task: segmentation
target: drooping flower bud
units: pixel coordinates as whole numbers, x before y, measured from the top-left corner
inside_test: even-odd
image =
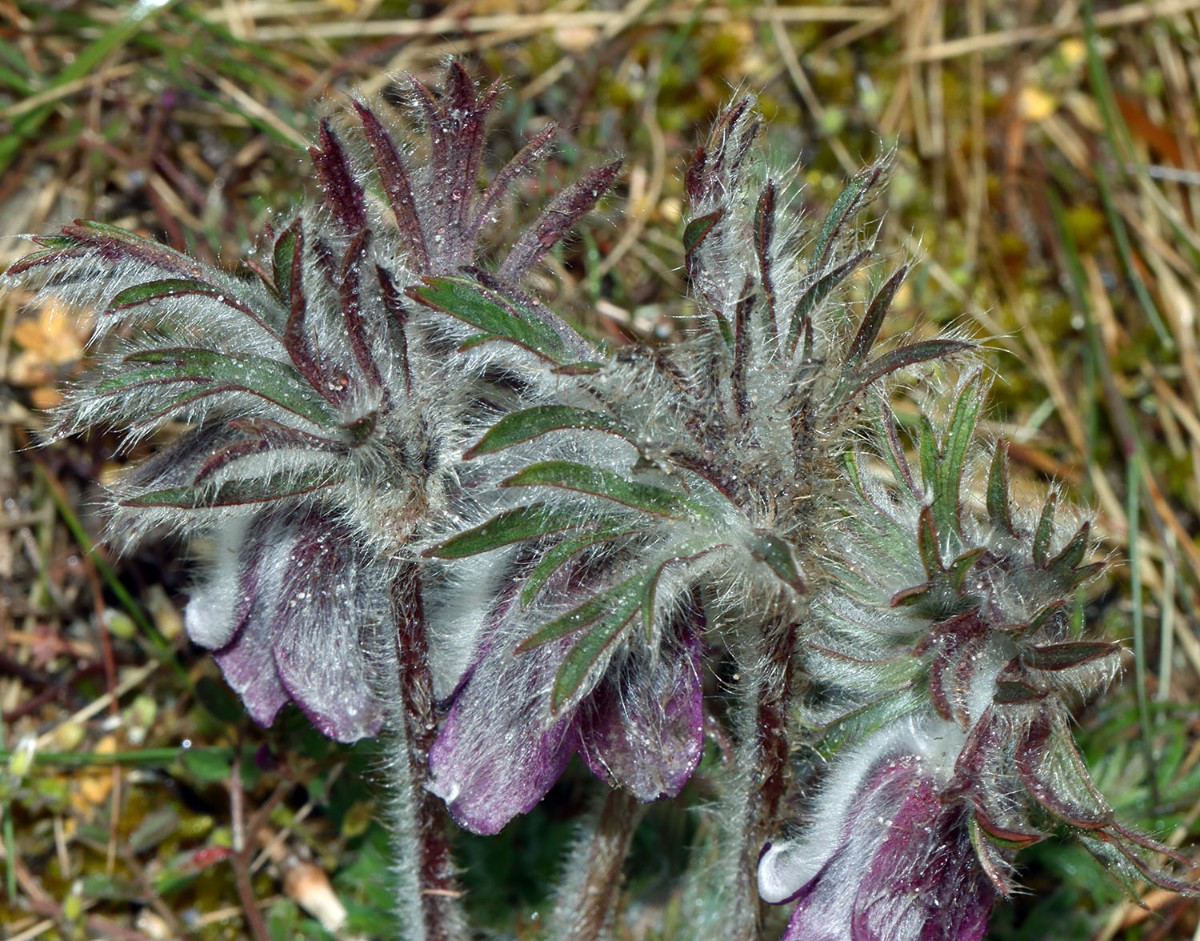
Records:
[[[835,836],[835,851],[821,864],[812,863],[803,842],[767,852],[759,880],[768,902],[802,898],[792,925],[817,925],[816,905],[836,919],[823,937],[857,939],[959,937],[945,932],[953,924],[963,937],[979,937],[995,894],[1011,894],[1014,853],[1065,827],[1102,859],[1165,886],[1191,892],[1190,886],[1151,866],[1147,852],[1186,859],[1117,822],[1089,776],[1069,729],[1070,706],[1108,684],[1120,666],[1118,645],[1077,636],[1069,617],[1075,590],[1096,574],[1088,523],[1064,529],[1057,495],[1049,496],[1037,517],[1023,515],[1009,500],[1006,449],[998,444],[985,460],[975,427],[985,393],[978,373],[960,381],[944,419],[921,418],[918,466],[910,466],[889,410],[883,407],[874,448],[848,464],[856,491],[846,510],[829,585],[814,605],[820,630],[807,647],[806,670],[824,690],[825,703],[811,717],[822,725],[835,766],[814,809],[810,833]],[[902,905],[886,919],[870,900],[881,890],[921,889],[938,903]],[[868,818],[924,821],[909,835],[881,835]]]
[[[941,795],[949,771],[937,754],[925,753],[931,730],[909,728],[874,743],[880,754],[859,754],[829,780],[810,829],[800,839],[769,846],[759,864],[760,895],[768,902],[797,904],[782,941],[923,941],[934,938],[976,941],[982,937],[996,893],[976,861],[969,830],[969,814],[961,804],[944,802]]]
[[[126,546],[162,527],[195,538],[205,566],[187,612],[187,632],[214,657],[257,721],[269,724],[283,705],[295,701],[326,734],[347,742],[378,732],[396,674],[397,596],[420,597],[423,589],[416,559],[430,532],[440,531],[470,488],[459,462],[462,452],[499,407],[537,402],[537,391],[510,380],[512,365],[545,359],[565,363],[591,348],[570,327],[518,288],[519,282],[613,183],[619,164],[611,163],[566,186],[500,257],[494,275],[471,269],[489,255],[484,237],[515,178],[543,157],[555,133],[552,126],[535,137],[484,186],[481,178],[486,122],[500,87],[478,88],[460,63],[452,63],[438,92],[410,78],[417,120],[424,125],[425,153],[394,136],[375,111],[359,103],[347,128],[323,120],[310,156],[320,196],[280,229],[268,228],[266,251],[230,274],[130,231],[97,222],[75,222],[10,268],[6,278],[99,310],[99,333],[132,337],[103,349],[99,368],[73,392],[59,412],[58,436],[102,426],[120,431],[129,446],[172,420],[188,428],[152,458],[129,469],[113,490],[111,535]],[[479,346],[479,337],[512,343]]]

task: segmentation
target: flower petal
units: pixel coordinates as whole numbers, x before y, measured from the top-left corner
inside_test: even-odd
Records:
[[[893,756],[917,745],[921,733],[916,727],[906,723],[894,726],[891,732],[877,737],[867,748],[846,754],[835,766],[823,785],[814,806],[812,819],[803,839],[780,842],[768,847],[759,860],[758,876],[760,896],[768,903],[779,904],[799,898],[824,871],[830,862],[852,845],[860,851],[864,848],[864,830],[857,827],[864,805],[873,793],[881,770],[894,762]]]
[[[576,747],[575,712],[568,708],[552,719],[548,693],[558,667],[570,646],[569,638],[514,656],[511,645],[491,652],[476,667],[460,691],[430,753],[430,790],[444,800],[456,822],[478,834],[496,834],[514,817],[530,810],[541,800],[566,767]]]
[[[676,797],[697,767],[703,748],[703,722],[700,677],[700,644],[694,637],[681,649],[662,652],[654,664],[639,663],[631,657],[619,676],[606,678],[581,708],[578,727],[580,754],[593,772],[611,785],[627,787],[641,802]]]
[[[985,931],[996,892],[978,864],[969,835],[967,811],[960,805],[944,806],[930,777],[915,776],[896,811],[886,820],[887,834],[873,857],[856,896],[851,925],[854,941],[881,939],[900,941],[935,941],[946,937],[961,941],[979,941]]]
[[[782,941],[938,941],[947,937],[962,941],[980,941],[997,893],[976,858],[969,831],[970,808],[961,803],[944,804],[940,788],[918,756],[894,755],[880,758],[859,781],[858,789],[841,824],[841,842],[830,856],[804,853],[805,844],[786,844],[765,854],[760,866],[760,886],[770,890],[774,873],[776,896],[805,874],[812,873],[796,894],[798,903]]]
[[[233,519],[214,536],[212,543],[205,548],[206,568],[203,581],[193,590],[185,611],[185,629],[192,642],[209,649],[219,649],[228,646],[243,625],[257,590],[257,563],[252,560],[244,560],[239,550],[246,541],[250,523],[243,519]]]
[[[347,743],[378,733],[382,723],[382,710],[373,693],[365,641],[369,641],[371,631],[388,622],[380,600],[381,592],[368,580],[366,562],[359,557],[350,533],[317,513],[276,523],[263,537],[272,545],[263,565],[277,568],[279,589],[273,608],[271,642],[281,683],[321,733]]]
[[[821,873],[828,862],[828,856],[824,854],[814,854],[806,841],[794,840],[768,845],[759,860],[758,873],[758,885],[761,898],[769,904],[781,904],[797,900]],[[839,850],[844,843],[831,848],[831,853]]]
[[[279,677],[271,645],[270,606],[279,588],[274,572],[262,564],[270,549],[259,537],[269,525],[269,517],[259,516],[246,533],[226,531],[233,540],[223,554],[217,557],[209,585],[193,596],[185,616],[189,633],[196,642],[220,645],[213,655],[230,687],[239,694],[252,718],[261,725],[269,726],[290,698]],[[224,576],[237,589],[231,592],[213,583]],[[233,547],[240,544],[242,550],[235,555]]]
[[[214,659],[221,669],[227,683],[242,699],[252,719],[262,726],[269,726],[275,719],[280,709],[291,700],[279,677],[271,649],[268,626],[263,618],[251,616],[245,623],[232,642],[214,653]]]
[[[383,711],[372,692],[367,646],[372,642],[371,633],[391,623],[380,592],[366,580],[368,568],[349,535],[340,525],[313,511],[293,512],[263,512],[250,523],[230,526],[216,536],[210,555],[207,583],[194,593],[186,614],[187,631],[195,642],[218,649],[214,655],[231,687],[241,696],[255,722],[268,726],[285,703],[294,700],[321,732],[340,741],[351,742],[380,731]]]

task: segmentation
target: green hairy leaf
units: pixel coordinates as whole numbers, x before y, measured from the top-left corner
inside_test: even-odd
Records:
[[[123,506],[142,509],[169,508],[196,510],[223,508],[272,502],[307,494],[334,484],[327,471],[307,474],[276,474],[260,478],[227,480],[219,483],[169,488],[145,493],[120,501]]]
[[[208,387],[190,395],[225,389],[237,389],[256,395],[316,424],[326,426],[335,420],[324,402],[291,366],[274,360],[248,354],[230,355],[211,350],[181,347],[142,351],[125,357],[124,362],[135,366],[99,383],[96,390],[99,395],[115,395],[127,392],[140,386],[169,383],[193,383]]]
[[[633,442],[635,435],[619,421],[603,413],[562,405],[553,405],[534,408],[508,414],[493,425],[479,442],[466,452],[466,458],[497,452],[553,431],[568,429],[605,431]]]
[[[417,300],[477,327],[487,336],[511,341],[558,365],[566,365],[574,361],[560,336],[534,313],[521,307],[517,301],[467,278],[443,276],[426,278],[422,285],[410,288],[409,294]]]
[[[630,480],[611,471],[567,461],[548,461],[531,465],[504,481],[503,486],[511,487],[526,486],[546,486],[566,489],[607,499],[655,515],[678,518],[701,512],[701,508],[689,499],[667,489]]]
[[[574,557],[592,546],[624,536],[636,535],[644,531],[625,518],[604,521],[576,535],[567,537],[547,549],[534,568],[524,579],[520,596],[522,605],[528,607],[551,578]]]
[[[298,740],[353,839],[362,758],[388,786],[395,920],[408,938],[443,941],[514,934],[511,925],[470,922],[492,903],[475,895],[492,878],[495,898],[514,904],[504,867],[479,864],[535,837],[564,859],[559,885],[530,870],[548,916],[515,932],[560,941],[642,935],[728,939],[983,937],[992,907],[1019,890],[1021,850],[1072,834],[1119,875],[1198,895],[1190,880],[1155,867],[1190,860],[1122,823],[1091,777],[1073,737],[1074,713],[1119,673],[1121,647],[1086,629],[1095,608],[1080,588],[1100,569],[1092,527],[1058,490],[1038,504],[1010,485],[1009,445],[988,437],[985,345],[927,323],[905,341],[885,322],[910,268],[889,263],[893,236],[864,214],[887,177],[888,155],[856,174],[811,226],[801,176],[778,171],[750,95],[723,108],[683,174],[679,240],[643,239],[657,211],[619,230],[602,221],[569,248],[560,244],[620,182],[622,161],[579,154],[583,133],[555,154],[553,122],[520,133],[540,103],[498,110],[505,83],[479,83],[453,60],[438,83],[398,77],[380,97],[315,121],[308,202],[255,236],[249,258],[214,265],[120,227],[84,220],[41,238],[5,279],[40,304],[51,295],[97,309],[96,369],[65,394],[56,440],[95,429],[106,437],[71,451],[70,467],[102,464],[115,440],[123,472],[105,505],[114,542],[128,550],[157,530],[185,540],[196,561],[183,625],[189,641],[212,654],[229,696],[213,716],[289,758]],[[1126,736],[1103,761],[1106,782],[1117,764],[1155,824],[1169,830],[1186,809],[1187,744],[1167,734],[1187,719],[1164,710],[1160,756],[1142,695],[1145,762],[1125,762]],[[244,771],[248,799],[274,787],[263,749],[190,770],[201,784]],[[296,905],[263,923],[244,866],[234,867],[251,934],[313,934]],[[546,816],[497,844],[457,839],[453,827],[491,837],[536,808],[571,765],[570,784]],[[627,863],[667,827],[678,829],[661,872],[648,882]],[[32,736],[5,757],[15,782],[36,771]],[[0,60],[26,97],[44,85],[15,53]],[[626,190],[667,206],[657,153],[652,185],[635,173]],[[569,323],[538,290],[564,270],[571,281],[553,293],[583,320]],[[172,833],[170,813],[134,833],[148,853]],[[1138,534],[1139,467],[1129,466],[1129,534]],[[265,728],[290,712],[285,735],[262,738],[240,715]],[[83,913],[71,930],[93,933],[108,914]],[[180,4],[172,28],[205,24]],[[488,120],[499,112],[508,133],[490,140]],[[173,245],[195,234],[166,220]],[[675,802],[644,820],[640,804]],[[124,658],[137,638],[113,632]],[[1143,655],[1139,595],[1134,652]],[[557,832],[579,830],[564,855]],[[915,309],[928,279],[912,277]],[[364,934],[357,922],[323,929]]]
[[[578,527],[580,522],[570,513],[554,510],[543,504],[532,504],[501,513],[483,525],[462,533],[430,550],[425,554],[444,559],[461,559],[507,545]]]

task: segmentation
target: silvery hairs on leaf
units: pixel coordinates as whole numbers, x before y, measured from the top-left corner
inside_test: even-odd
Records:
[[[804,572],[822,553],[839,475],[837,458],[853,426],[856,403],[878,384],[909,368],[969,351],[959,337],[896,345],[882,353],[872,351],[904,270],[878,280],[859,317],[852,314],[847,283],[872,258],[854,223],[886,175],[886,160],[853,179],[807,246],[778,194],[784,184],[761,175],[754,147],[760,122],[748,98],[726,108],[687,174],[688,214],[683,238],[694,313],[683,324],[684,339],[670,346],[634,345],[587,353],[589,362],[561,372],[554,402],[505,413],[465,454],[511,496],[500,510],[429,551],[447,562],[486,555],[497,585],[518,588],[480,596],[470,619],[491,623],[432,754],[434,785],[463,824],[488,833],[535,804],[577,749],[599,775],[646,799],[677,793],[695,761],[667,770],[659,747],[665,735],[686,755],[699,757],[700,705],[661,697],[655,715],[643,709],[650,690],[671,687],[695,701],[700,688],[687,677],[696,627],[754,635],[753,650],[800,619],[806,593]],[[594,757],[606,748],[580,724],[616,690],[624,711],[619,721],[605,719],[603,742],[621,741],[639,755],[636,761]],[[683,669],[674,681],[663,672]]]
[[[534,137],[485,185],[480,184],[485,122],[500,86],[479,90],[461,66],[452,63],[440,93],[410,78],[413,119],[423,128],[424,148],[409,148],[373,109],[357,102],[352,122],[322,121],[311,159],[320,194],[289,222],[268,230],[264,250],[227,273],[135,233],[99,222],[77,222],[36,241],[38,249],[11,267],[5,279],[99,310],[99,336],[133,336],[101,345],[97,369],[66,397],[53,434],[59,437],[97,427],[116,429],[129,446],[173,422],[188,429],[124,475],[113,488],[111,534],[126,544],[165,526],[191,538],[203,572],[186,614],[190,637],[215,651],[219,664],[258,722],[270,723],[282,705],[294,700],[325,733],[347,742],[378,732],[383,714],[373,691],[395,674],[395,582],[415,578],[419,542],[455,510],[471,482],[458,457],[501,408],[536,403],[542,393],[514,372],[544,359],[567,361],[587,347],[573,330],[517,287],[521,279],[594,204],[616,177],[613,163],[563,189],[499,258],[487,251],[484,238],[512,183],[546,155],[554,136],[553,126]],[[454,318],[433,309],[448,296],[455,302]],[[405,290],[423,283],[423,304],[409,298]],[[491,274],[471,267],[493,258]]]
[[[855,487],[840,531],[830,583],[813,605],[819,632],[808,645],[804,669],[825,695],[814,702],[809,721],[820,726],[833,769],[813,806],[810,823],[795,839],[775,842],[759,864],[760,889],[769,902],[798,901],[787,937],[918,939],[931,936],[981,938],[994,897],[1013,893],[1015,853],[1066,827],[1092,852],[1132,881],[1140,877],[1181,892],[1195,889],[1151,864],[1154,853],[1190,866],[1187,858],[1119,823],[1093,783],[1072,738],[1069,707],[1106,687],[1119,668],[1119,645],[1077,635],[1070,616],[1078,588],[1099,572],[1088,527],[1052,492],[1037,514],[1013,504],[1009,493],[1007,448],[982,442],[976,428],[987,388],[980,373],[972,370],[936,402],[925,403],[916,436],[918,462],[910,464],[891,411],[879,406],[872,444],[847,464]]]
[[[110,507],[114,540],[132,542],[164,527],[188,537],[202,565],[185,623],[263,725],[293,702],[328,736],[350,742],[390,728],[393,830],[402,921],[418,940],[466,938],[440,805],[468,829],[492,834],[538,804],[575,754],[618,796],[592,819],[607,862],[593,869],[585,837],[568,867],[569,898],[616,900],[634,802],[676,798],[701,765],[708,728],[721,743],[722,760],[704,774],[713,810],[694,855],[682,917],[696,937],[759,938],[762,900],[796,905],[784,938],[898,941],[983,935],[994,900],[1013,892],[1015,852],[1064,827],[1123,874],[1189,893],[1192,886],[1153,866],[1155,852],[1186,859],[1116,821],[1072,742],[1069,705],[1100,690],[1118,670],[1118,647],[1072,631],[1072,598],[1096,571],[1090,534],[1054,494],[1034,513],[1010,500],[1005,446],[982,443],[977,428],[985,392],[970,343],[958,335],[880,343],[882,325],[908,269],[881,273],[859,221],[887,178],[887,157],[854,177],[811,232],[793,208],[785,176],[765,171],[755,146],[761,124],[748,97],[726,107],[687,172],[682,258],[690,290],[677,341],[606,349],[569,325],[520,282],[615,182],[618,163],[602,166],[562,189],[504,251],[489,248],[487,235],[512,183],[547,154],[555,130],[547,127],[483,182],[485,125],[500,88],[480,88],[453,62],[440,90],[409,80],[411,132],[396,135],[370,106],[322,123],[310,158],[320,193],[233,273],[216,269],[133,232],[94,221],[69,224],[10,269],[5,280],[99,310],[99,367],[66,397],[54,435],[111,427],[128,447],[171,424],[184,430],[117,482]],[[905,380],[937,392],[922,402],[913,463],[887,404]],[[549,920],[602,929],[611,911]],[[807,825],[785,833],[795,805],[807,807]],[[824,781],[802,754],[828,759]]]

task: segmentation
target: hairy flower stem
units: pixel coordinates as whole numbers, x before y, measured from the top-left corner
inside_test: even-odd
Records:
[[[758,941],[762,920],[754,871],[788,785],[788,743],[785,731],[794,683],[794,658],[798,624],[780,625],[766,637],[747,631],[740,650],[735,650],[738,666],[734,703],[729,715],[734,748],[722,785],[723,797],[717,810],[717,824],[721,831],[716,890],[719,901],[697,900],[697,907],[718,913],[721,936],[736,941]],[[697,885],[692,890],[713,895],[713,885]]]
[[[432,678],[430,673],[420,581],[414,565],[399,572],[392,588],[397,627],[395,636],[398,686],[393,719],[393,753],[390,767],[392,791],[391,808],[397,879],[397,910],[406,941],[457,941],[465,937],[465,920],[457,900],[460,896],[447,834],[445,805],[425,788],[428,777],[428,753],[436,734]]]
[[[762,675],[758,701],[758,725],[762,751],[759,775],[761,798],[759,810],[759,823],[765,837],[766,829],[777,818],[780,804],[789,784],[789,740],[787,734],[788,714],[794,689],[796,650],[800,624],[789,623],[767,637],[766,663]]]
[[[714,887],[703,884],[694,887],[701,897],[698,901],[699,907],[716,913],[723,937],[736,941],[757,941],[759,936],[760,908],[752,866],[761,847],[759,816],[759,777],[754,771],[762,761],[763,749],[758,727],[758,701],[759,681],[745,670],[738,679],[738,701],[730,713],[734,748],[721,789],[722,797],[718,805],[716,825],[720,832],[714,898],[708,897]]]
[[[598,941],[609,934],[619,898],[623,869],[633,834],[644,813],[644,807],[629,792],[622,789],[610,789],[606,796],[590,831],[584,833],[573,849],[562,880],[563,887],[558,896],[552,921],[557,941]]]

